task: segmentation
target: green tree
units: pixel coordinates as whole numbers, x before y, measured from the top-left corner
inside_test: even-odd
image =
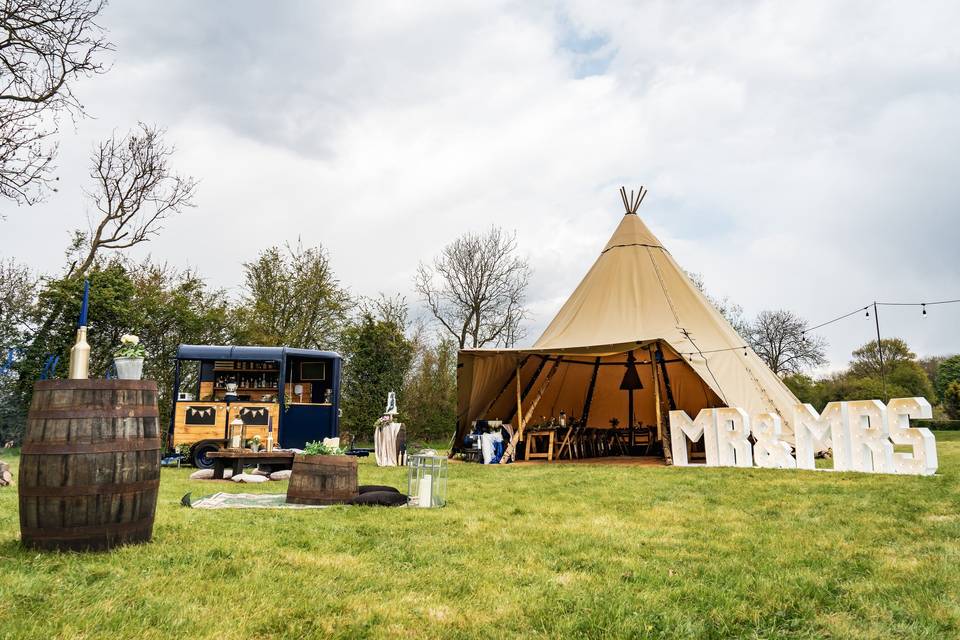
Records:
[[[869,396],[885,400],[892,397],[920,396],[935,399],[934,392],[924,368],[918,363],[915,355],[904,340],[897,338],[890,338],[880,341],[883,358],[883,367],[881,376],[880,355],[875,340],[867,343],[853,352],[848,375],[860,389],[879,389],[879,394]],[[883,397],[883,380],[886,380],[886,397]]]
[[[911,351],[905,341],[899,338],[887,338],[880,341],[881,350],[878,350],[876,339],[861,346],[852,353],[853,358],[850,363],[850,373],[855,376],[879,377],[881,373],[880,358],[880,351],[882,351],[882,356],[884,371],[888,371],[897,364],[903,362],[916,362],[916,354]]]
[[[449,438],[455,428],[457,404],[457,382],[456,378],[457,342],[448,338],[429,343],[418,336],[416,356],[409,376],[404,387],[404,420],[407,426],[409,437],[428,441]]]
[[[816,406],[818,399],[818,384],[810,376],[800,373],[786,375],[782,380],[787,386],[801,402],[813,404]]]
[[[960,355],[955,355],[941,361],[937,369],[935,381],[935,386],[938,398],[944,401],[947,388],[953,382],[960,381]]]
[[[951,419],[960,420],[960,381],[951,381],[946,387],[944,391],[943,402],[944,408],[947,414]]]
[[[407,326],[407,308],[403,300],[381,298],[377,301],[368,301],[361,305],[358,316],[343,332],[342,345],[345,362],[342,396],[342,431],[362,441],[371,441],[375,422],[382,414],[389,391],[397,392],[399,405],[402,411],[404,398],[401,393],[414,356],[414,345],[405,334]]]
[[[255,261],[244,264],[245,291],[235,314],[238,341],[250,344],[320,349],[338,349],[340,344],[341,335],[347,324],[352,303],[348,293],[335,277],[327,253],[322,246],[306,248],[299,243],[295,246],[271,247],[263,251]]]
[[[166,425],[169,415],[173,370],[172,359],[180,343],[213,343],[225,341],[228,334],[228,305],[223,291],[210,290],[194,272],[178,272],[165,266],[147,263],[131,266],[117,256],[105,263],[95,263],[87,273],[91,284],[88,320],[88,341],[91,346],[90,377],[105,377],[112,366],[113,353],[124,333],[137,333],[147,351],[143,377],[158,381],[161,428]],[[72,276],[45,281],[31,314],[36,319],[45,318],[54,309],[63,309],[51,330],[36,334],[17,367],[19,381],[16,402],[21,417],[29,403],[33,385],[49,355],[59,356],[60,360],[54,375],[66,375],[69,359],[69,351],[75,340],[76,324],[82,297],[82,281]],[[23,428],[22,417],[19,421],[0,425],[8,437],[18,437]]]
[[[133,308],[129,321],[129,330],[139,336],[148,353],[143,377],[158,381],[160,421],[162,429],[168,424],[173,382],[173,361],[179,344],[222,344],[230,341],[230,308],[224,291],[208,288],[205,282],[193,271],[177,271],[166,266],[145,262],[130,268],[129,276],[134,287]],[[188,374],[183,386],[188,386],[191,381]]]

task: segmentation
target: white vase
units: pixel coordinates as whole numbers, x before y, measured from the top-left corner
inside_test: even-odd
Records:
[[[117,372],[118,379],[138,380],[142,378],[143,366],[144,358],[115,358],[114,362]]]

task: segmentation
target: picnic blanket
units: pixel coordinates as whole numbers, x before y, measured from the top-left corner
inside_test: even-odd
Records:
[[[318,509],[327,508],[333,505],[316,505],[290,504],[286,503],[286,494],[260,494],[219,492],[214,494],[200,497],[196,499],[191,499],[191,493],[184,494],[180,504],[188,507],[202,509]]]

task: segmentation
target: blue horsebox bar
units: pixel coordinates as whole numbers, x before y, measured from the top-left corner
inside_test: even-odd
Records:
[[[276,346],[249,346],[180,344],[175,359],[168,442],[174,447],[190,445],[190,459],[198,466],[207,466],[211,461],[206,454],[226,447],[232,421],[238,418],[243,421],[247,435],[256,434],[264,443],[271,425],[278,447],[302,449],[307,442],[339,435],[339,402],[342,367],[342,357],[337,352]],[[181,368],[185,361],[200,362],[198,373],[190,376],[190,389],[180,400]],[[275,363],[276,367],[244,366],[248,363]],[[226,393],[227,384],[238,384],[231,396]]]

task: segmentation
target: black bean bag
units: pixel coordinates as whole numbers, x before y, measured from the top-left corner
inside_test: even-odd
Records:
[[[377,485],[360,485],[358,488],[359,494],[361,495],[372,492],[386,492],[399,493],[399,490],[391,486]]]
[[[395,490],[391,491],[373,491],[362,494],[348,500],[345,504],[354,505],[381,506],[399,506],[407,503],[407,496]]]

